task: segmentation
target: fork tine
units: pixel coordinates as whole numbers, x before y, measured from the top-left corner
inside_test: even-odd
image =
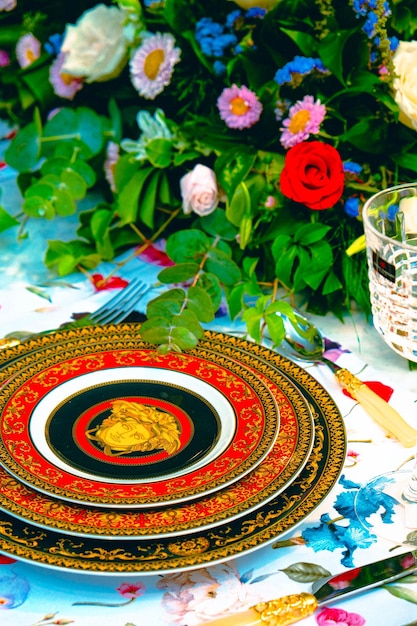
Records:
[[[131,281],[128,286],[121,290],[116,295],[90,315],[91,322],[99,324],[114,323],[119,323],[133,311],[138,300],[138,297],[143,295],[151,288],[135,277]]]

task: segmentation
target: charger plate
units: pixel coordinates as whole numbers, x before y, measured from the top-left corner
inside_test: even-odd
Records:
[[[258,359],[253,354],[251,370],[269,387],[278,405],[280,417],[280,427],[279,434],[269,454],[257,467],[238,481],[213,493],[189,502],[159,508],[122,511],[81,506],[55,499],[35,491],[8,474],[4,469],[0,469],[0,505],[3,510],[41,527],[58,530],[68,535],[114,537],[130,537],[138,540],[184,534],[203,528],[211,528],[221,523],[226,519],[230,521],[249,511],[259,507],[282,491],[302,470],[311,452],[313,444],[313,419],[308,403],[295,385],[283,374],[272,366],[259,363],[259,367],[263,365],[263,374],[257,369]]]
[[[294,363],[266,348],[219,333],[207,332],[198,348],[212,351],[233,352],[238,362],[250,364],[257,357],[257,369],[272,366],[289,378],[310,403],[314,420],[314,439],[312,451],[303,469],[281,494],[273,498],[254,511],[250,511],[232,521],[226,520],[212,529],[192,531],[183,537],[161,537],[138,542],[131,539],[118,539],[114,542],[101,538],[81,538],[67,537],[58,531],[42,529],[4,512],[0,517],[0,549],[8,555],[52,567],[107,574],[137,572],[144,574],[161,573],[190,569],[220,562],[252,551],[275,540],[284,533],[293,529],[313,512],[330,493],[342,470],[346,452],[346,438],[343,420],[337,407],[327,391],[307,372]],[[133,325],[121,325],[114,330],[114,341],[137,342],[137,327]],[[92,343],[92,335],[99,336],[103,329],[93,327],[87,330],[84,341]]]
[[[41,492],[68,501],[106,507],[143,507],[186,501],[218,490],[244,476],[263,460],[274,444],[279,430],[279,412],[272,392],[256,374],[233,359],[214,353],[208,358],[199,354],[199,348],[194,353],[160,355],[152,348],[141,343],[128,348],[121,342],[111,343],[109,334],[114,330],[106,329],[100,341],[85,343],[81,337],[71,343],[73,331],[68,332],[68,341],[43,350],[43,360],[39,348],[32,353],[32,362],[16,360],[6,368],[10,377],[3,385],[0,415],[0,462],[8,472],[24,483]]]

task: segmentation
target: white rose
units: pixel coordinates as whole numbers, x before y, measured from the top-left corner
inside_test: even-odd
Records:
[[[417,130],[417,41],[405,42],[401,41],[395,53],[393,58],[396,76],[393,84],[396,101],[400,109],[400,113],[399,120],[406,125]]]
[[[402,211],[404,215],[404,225],[406,233],[417,233],[417,197],[410,197],[401,199],[399,206],[400,211]]]
[[[83,13],[75,25],[67,25],[61,50],[67,54],[62,72],[77,77],[83,77],[88,84],[95,81],[105,81],[118,76],[127,62],[127,43],[124,33],[124,26],[125,14],[120,9],[99,4],[94,8]]]
[[[192,171],[191,171],[180,179],[180,186],[183,203],[183,209],[185,214],[189,214],[193,211],[200,216],[204,216],[208,215],[214,211],[218,204],[219,196],[216,178],[214,171],[206,166],[201,164],[197,164]]]

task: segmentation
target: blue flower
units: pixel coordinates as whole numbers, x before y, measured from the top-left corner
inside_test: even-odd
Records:
[[[375,37],[376,32],[375,30],[375,26],[378,22],[378,15],[372,11],[370,11],[367,16],[367,19],[363,27],[364,32],[366,33],[369,38],[371,38]]]
[[[226,16],[226,20],[225,25],[228,29],[233,29],[236,21],[240,18],[241,18],[242,14],[240,10],[234,10]]]
[[[266,9],[264,9],[257,7],[253,7],[249,9],[248,9],[246,13],[245,14],[245,18],[249,19],[256,18],[261,18],[261,19],[265,16],[266,12]]]
[[[26,579],[20,578],[15,575],[11,576],[0,576],[0,610],[7,610],[16,608],[25,602],[29,591],[29,585]]]
[[[62,45],[63,39],[63,35],[57,33],[50,36],[47,42],[45,42],[44,47],[47,53],[56,57],[60,52]]]
[[[362,172],[363,167],[359,164],[355,162],[351,161],[347,161],[343,163],[343,168],[346,173],[352,173],[358,175]]]
[[[327,70],[322,62],[319,58],[304,57],[300,56],[295,56],[293,60],[289,62],[276,72],[274,79],[279,85],[286,83],[291,82],[294,74],[305,76],[313,72],[314,70],[325,73]]]
[[[344,208],[345,213],[350,217],[358,217],[359,214],[360,202],[358,197],[354,197],[352,196],[345,201]]]
[[[396,214],[398,213],[399,209],[399,205],[397,204],[392,204],[388,207],[387,214],[387,218],[391,221],[395,221]]]
[[[224,26],[215,22],[210,18],[202,18],[196,25],[196,29],[195,33],[196,39],[200,46],[202,51],[206,56],[218,58],[224,56],[226,50],[237,44],[237,37],[232,33],[224,33]]]
[[[334,506],[337,512],[344,517],[348,519],[357,520],[357,518],[354,505],[356,496],[356,492],[352,491],[347,491],[341,493],[337,496],[336,501]]]
[[[213,64],[213,68],[214,72],[217,76],[221,76],[225,75],[226,71],[226,65],[222,62],[218,60],[215,60]]]

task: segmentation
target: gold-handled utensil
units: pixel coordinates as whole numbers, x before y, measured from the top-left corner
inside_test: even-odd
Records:
[[[348,370],[337,365],[323,356],[325,348],[323,338],[317,327],[299,313],[295,313],[295,318],[280,314],[283,320],[286,334],[285,339],[281,347],[285,353],[290,354],[295,358],[314,363],[323,363],[330,367],[339,383],[359,402],[373,420],[389,434],[398,439],[404,447],[414,447],[417,442],[417,430],[410,426],[396,410]]]

